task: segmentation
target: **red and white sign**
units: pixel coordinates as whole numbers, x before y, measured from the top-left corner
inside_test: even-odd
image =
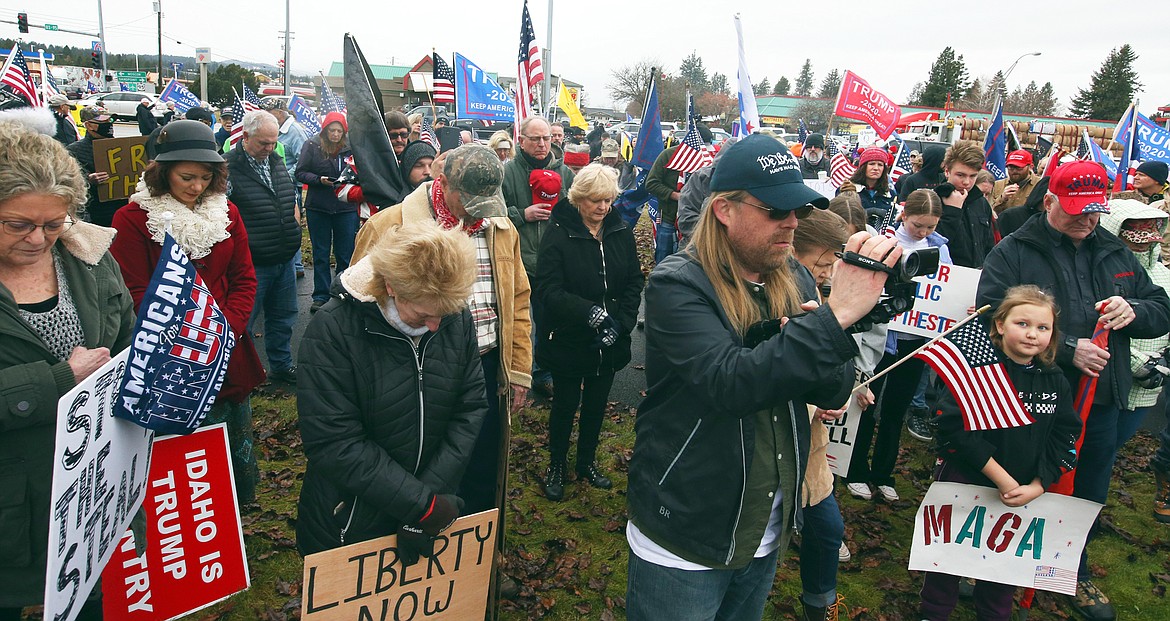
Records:
[[[127,529],[102,576],[103,606],[105,617],[111,619],[162,621],[177,618],[211,605],[249,587],[250,581],[228,448],[226,424],[204,427],[189,435],[161,438],[154,443],[144,506],[147,520],[147,550],[143,557],[136,556],[134,534]]]
[[[866,122],[885,140],[891,136],[899,122],[901,115],[901,108],[889,98],[874,89],[864,80],[847,69],[844,76],[834,112],[837,116]]]

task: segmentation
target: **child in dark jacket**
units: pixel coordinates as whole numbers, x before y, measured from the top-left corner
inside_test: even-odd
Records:
[[[999,499],[1005,506],[1018,507],[1032,502],[1064,473],[1073,469],[1076,462],[1075,443],[1082,425],[1072,406],[1072,395],[1068,382],[1054,363],[1058,342],[1055,333],[1056,304],[1052,296],[1031,284],[1009,288],[993,318],[989,337],[997,349],[1006,372],[1026,409],[1035,422],[1026,426],[980,431],[966,431],[963,415],[951,393],[942,396],[938,421],[938,447],[942,461],[936,473],[936,480],[994,487],[999,490]],[[958,599],[959,576],[926,572],[921,593],[920,611],[923,619],[938,621],[948,618]],[[977,618],[986,621],[1011,619],[1015,586],[979,580],[974,593]]]

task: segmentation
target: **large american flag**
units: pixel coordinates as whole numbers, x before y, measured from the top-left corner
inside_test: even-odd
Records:
[[[437,104],[440,103],[455,103],[455,89],[454,85],[455,77],[454,73],[451,67],[445,62],[441,56],[433,52],[432,59],[433,102]]]
[[[518,122],[530,115],[532,109],[533,93],[532,89],[544,78],[539,49],[536,43],[534,30],[526,0],[523,7],[518,58],[518,79],[517,84],[519,105],[516,112]]]
[[[238,142],[242,138],[243,132],[243,117],[246,111],[245,105],[238,95],[237,95],[233,104],[230,108],[234,121],[233,127],[229,136],[228,143],[234,148]]]
[[[0,83],[8,87],[18,96],[23,97],[32,107],[43,105],[37,93],[37,87],[31,76],[25,57],[19,47],[14,46],[3,68],[0,78]]]
[[[830,159],[830,179],[834,186],[839,187],[848,181],[855,171],[856,167],[852,163],[847,156],[838,149],[834,140],[828,139],[826,143],[827,154]]]
[[[978,320],[974,318],[940,339],[916,355],[933,368],[950,390],[962,412],[965,431],[976,431],[1011,428],[1031,424],[1035,421],[1025,409],[1015,388],[1007,374],[985,329]]]
[[[436,134],[435,134],[431,120],[429,117],[424,116],[423,120],[421,122],[420,135],[419,139],[430,144],[437,152],[440,151],[440,144]]]
[[[671,159],[666,165],[667,169],[678,171],[685,174],[692,173],[712,163],[713,158],[701,141],[693,114],[694,106],[694,97],[688,93],[688,127],[685,135]]]

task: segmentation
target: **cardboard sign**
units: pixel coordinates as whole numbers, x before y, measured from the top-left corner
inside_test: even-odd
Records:
[[[1024,507],[1007,507],[1000,502],[997,490],[985,487],[935,481],[930,487],[917,513],[908,569],[942,573],[1074,595],[1078,565],[1088,532],[1102,505],[1074,497],[1045,493]]]
[[[373,619],[396,619],[463,620],[484,618],[496,546],[498,510],[493,509],[461,518],[436,538],[434,558],[422,558],[411,567],[404,567],[397,557],[396,536],[389,536],[311,555],[305,558],[302,604],[302,620],[319,621]]]
[[[836,196],[837,188],[831,181],[827,179],[805,179],[804,184],[808,187],[818,192],[830,200]]]
[[[102,201],[107,201],[127,198],[133,193],[142,173],[148,164],[145,147],[148,136],[130,137],[95,140],[93,144],[94,156],[94,167],[96,172],[106,172],[109,176],[108,180],[98,186],[98,198]]]
[[[836,476],[847,477],[855,444],[855,439],[859,427],[862,408],[858,405],[855,395],[851,394],[846,412],[839,418],[835,420],[822,421],[828,431],[829,439],[826,449],[826,455],[830,469]],[[862,448],[867,451],[867,446]]]
[[[930,338],[934,338],[949,329],[968,314],[968,310],[974,303],[981,270],[960,266],[942,264],[934,275],[915,278],[918,285],[913,307],[910,311],[895,316],[889,323],[889,330]]]
[[[160,621],[174,619],[209,606],[249,587],[250,583],[225,423],[199,429],[193,434],[160,438],[154,444],[145,501],[148,545],[144,557],[136,556],[134,534],[127,529],[114,556],[102,575],[103,609],[106,618],[133,621]]]
[[[58,420],[53,458],[54,464],[47,557],[44,618],[65,621],[74,620],[116,548],[117,543],[144,499],[153,433],[130,422],[112,417],[112,406],[130,353],[128,348],[82,381],[58,401]]]
[[[834,115],[866,122],[884,139],[888,139],[894,131],[901,116],[901,108],[889,98],[874,89],[863,79],[847,69],[844,75],[835,108]]]

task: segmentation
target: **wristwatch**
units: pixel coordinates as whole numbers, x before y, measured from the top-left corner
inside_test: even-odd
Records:
[[[1064,344],[1071,349],[1076,350],[1079,339],[1076,336],[1066,335],[1064,338]]]

